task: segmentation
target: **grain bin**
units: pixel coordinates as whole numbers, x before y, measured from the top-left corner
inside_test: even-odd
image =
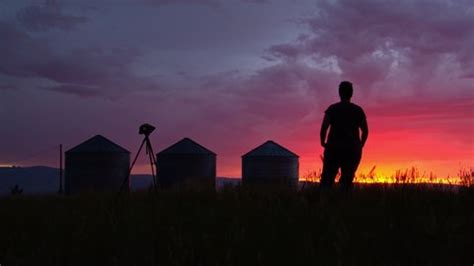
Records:
[[[162,187],[189,186],[195,186],[211,188],[215,188],[216,168],[216,154],[192,140],[188,138],[185,138],[156,154],[157,168],[157,176],[158,182]]]
[[[269,184],[282,185],[292,187],[296,187],[298,182],[299,168],[299,156],[278,144],[270,140],[261,145],[242,156],[242,185],[257,184]]]
[[[117,192],[128,174],[130,163],[130,152],[109,140],[101,135],[97,135],[69,150],[65,154],[65,192],[68,194],[90,191],[110,191]],[[129,185],[125,188],[129,189]]]

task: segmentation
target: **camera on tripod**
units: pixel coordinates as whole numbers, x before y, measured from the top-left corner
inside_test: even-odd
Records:
[[[149,124],[144,124],[139,127],[139,134],[142,135],[149,136],[156,128],[153,126]]]
[[[139,128],[139,134],[145,136],[132,163],[127,176],[124,180],[120,188],[119,195],[125,188],[130,186],[130,178],[132,170],[136,163],[139,155],[143,147],[145,146],[145,152],[148,157],[151,168],[152,175],[153,181],[153,186],[156,190],[157,185],[156,174],[156,160],[154,152],[150,141],[149,136],[156,128],[152,125],[145,123],[147,124],[142,124]]]

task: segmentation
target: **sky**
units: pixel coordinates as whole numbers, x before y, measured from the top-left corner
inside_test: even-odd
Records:
[[[237,177],[241,176],[241,155],[268,140],[274,140],[300,156],[300,176],[320,168],[323,149],[319,144],[319,131],[325,109],[338,100],[337,86],[343,79],[354,83],[353,102],[364,108],[369,124],[369,139],[364,149],[360,172],[376,167],[378,173],[387,174],[413,166],[440,176],[456,175],[460,169],[474,166],[474,2],[470,0],[390,1],[312,0],[32,0],[0,0],[0,165],[58,165],[58,145],[63,144],[66,150],[97,134],[102,134],[135,154],[142,139],[138,132],[138,125],[147,122],[158,128],[150,137],[155,150],[159,151],[187,136],[217,153],[218,176]],[[134,172],[147,174],[148,168],[143,156]]]

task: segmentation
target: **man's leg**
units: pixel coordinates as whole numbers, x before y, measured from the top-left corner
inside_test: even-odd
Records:
[[[355,149],[349,149],[345,151],[342,157],[341,166],[341,177],[339,182],[341,187],[342,188],[346,189],[350,189],[353,185],[353,181],[355,173],[359,165],[361,158],[361,149],[357,148]]]
[[[336,151],[331,149],[326,148],[324,152],[324,156],[323,167],[321,178],[320,187],[331,187],[334,183],[334,181],[338,171],[339,165],[338,155]]]

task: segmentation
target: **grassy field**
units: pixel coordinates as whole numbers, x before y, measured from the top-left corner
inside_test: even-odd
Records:
[[[421,185],[358,185],[351,194],[336,189],[320,192],[317,187],[308,187],[298,192],[275,189],[229,189],[221,192],[189,191],[160,191],[156,194],[138,193],[115,200],[115,195],[85,195],[70,197],[9,197],[0,199],[0,262],[1,266],[20,265],[466,265],[471,266],[474,262],[474,190],[465,188],[454,191],[446,186],[428,187]]]

